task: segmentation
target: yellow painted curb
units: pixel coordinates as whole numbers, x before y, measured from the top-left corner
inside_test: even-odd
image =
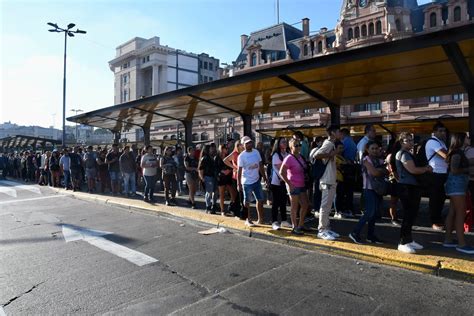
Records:
[[[305,248],[314,249],[327,253],[340,255],[375,263],[383,264],[433,274],[474,282],[474,260],[469,256],[464,256],[453,253],[448,255],[436,251],[426,250],[418,254],[408,254],[402,253],[395,249],[393,245],[361,245],[355,244],[346,237],[336,241],[325,241],[309,235],[301,236],[295,236],[291,234],[291,230],[283,228],[275,232],[269,225],[261,225],[248,229],[243,222],[234,218],[208,214],[190,209],[176,206],[170,207],[163,205],[154,205],[138,200],[119,197],[113,197],[97,195],[92,195],[87,193],[66,191],[62,189],[56,189],[57,192],[66,193],[73,195],[78,198],[101,202],[111,205],[129,208],[133,208],[169,214],[175,216],[242,231],[247,231],[252,235],[279,242]]]

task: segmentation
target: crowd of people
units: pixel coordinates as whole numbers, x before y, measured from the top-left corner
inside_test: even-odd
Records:
[[[444,247],[453,248],[463,253],[474,254],[474,248],[466,243],[463,226],[466,213],[466,196],[468,191],[474,192],[474,150],[466,133],[454,133],[448,142],[446,126],[439,122],[434,125],[431,137],[415,146],[414,135],[403,131],[387,145],[382,145],[374,127],[370,124],[365,127],[365,135],[356,144],[348,130],[332,126],[327,128],[327,137],[320,137],[310,140],[297,130],[291,138],[280,137],[273,140],[269,148],[258,142],[257,147],[249,136],[217,146],[213,143],[184,149],[178,146],[158,147],[147,146],[140,150],[135,147],[124,146],[121,151],[116,143],[109,149],[82,147],[36,153],[28,151],[9,154],[3,158],[4,175],[30,182],[73,190],[80,190],[86,187],[89,193],[106,193],[141,198],[148,203],[156,203],[155,188],[157,183],[163,188],[166,206],[177,205],[176,195],[187,194],[189,207],[198,208],[195,197],[200,194],[205,196],[206,213],[234,216],[250,227],[265,224],[264,203],[271,204],[271,229],[290,228],[293,235],[304,235],[307,230],[305,219],[312,211],[319,220],[317,238],[334,241],[341,236],[332,229],[330,215],[334,209],[334,218],[359,217],[349,236],[355,244],[383,243],[376,233],[376,221],[383,210],[383,197],[390,194],[389,213],[393,225],[400,227],[400,237],[397,249],[405,253],[415,253],[424,247],[413,239],[412,228],[416,221],[423,191],[427,191],[432,229],[445,231]],[[360,178],[362,191],[359,209],[354,206],[354,190],[358,185]],[[446,197],[450,199],[448,216],[442,216]],[[250,206],[255,203],[257,217],[253,218]],[[401,221],[397,210],[398,201],[402,204]],[[362,237],[365,225],[367,229],[366,239]],[[286,211],[290,205],[289,219]]]

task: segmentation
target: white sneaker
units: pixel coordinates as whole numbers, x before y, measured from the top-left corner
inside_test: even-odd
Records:
[[[322,231],[317,234],[317,237],[321,239],[326,240],[334,241],[336,238],[327,231]]]
[[[272,229],[275,230],[279,230],[281,228],[279,223],[276,221],[272,223]]]
[[[320,211],[319,213],[319,211],[315,211],[314,214],[314,215],[317,219],[319,216]]]
[[[328,233],[334,237],[337,238],[341,237],[339,236],[341,235],[331,230],[328,230],[327,233]]]
[[[413,248],[412,248],[410,244],[399,244],[398,247],[398,251],[400,251],[406,253],[412,254],[416,253],[416,250]]]
[[[245,226],[250,227],[255,227],[255,225],[251,220],[247,219],[245,222]]]
[[[287,228],[291,228],[293,227],[291,223],[287,221],[283,221],[281,224],[281,226]]]
[[[409,242],[409,246],[415,250],[422,250],[424,247],[418,243],[414,241],[413,240],[410,244]]]
[[[334,214],[334,218],[337,219],[342,219],[343,217],[341,213],[337,212]]]

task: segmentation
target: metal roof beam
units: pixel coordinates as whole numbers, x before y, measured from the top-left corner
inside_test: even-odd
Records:
[[[215,106],[237,114],[241,116],[246,115],[248,115],[247,114],[225,106],[210,100],[207,100],[192,94],[188,94],[188,96],[193,98],[202,102],[205,102]]]
[[[141,129],[143,126],[138,124],[125,121],[117,119],[104,116],[100,115],[95,115],[102,118],[107,119],[121,123],[126,124],[128,124],[140,127]]]
[[[469,66],[464,56],[462,51],[459,46],[457,42],[450,42],[442,45],[443,49],[451,64],[458,77],[466,90],[467,91],[474,89],[474,78]]]
[[[153,111],[142,109],[138,107],[132,107],[132,108],[143,112],[152,114],[166,118],[170,119],[171,120],[175,120],[180,122],[184,124],[184,120],[183,120],[176,118],[163,114],[159,113],[155,111]]]
[[[301,83],[295,80],[289,76],[287,75],[279,75],[278,78],[279,78],[285,82],[296,88],[301,91],[302,91],[315,98],[325,103],[330,107],[337,107],[341,106],[337,104],[324,96]]]

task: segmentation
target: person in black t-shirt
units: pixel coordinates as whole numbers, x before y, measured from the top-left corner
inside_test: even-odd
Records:
[[[211,146],[209,145],[205,145],[201,153],[201,156],[198,168],[200,180],[203,182],[205,188],[206,212],[208,213],[215,214],[216,202],[217,198],[216,194],[217,186],[216,175],[215,170],[216,172],[215,164],[210,152]]]

